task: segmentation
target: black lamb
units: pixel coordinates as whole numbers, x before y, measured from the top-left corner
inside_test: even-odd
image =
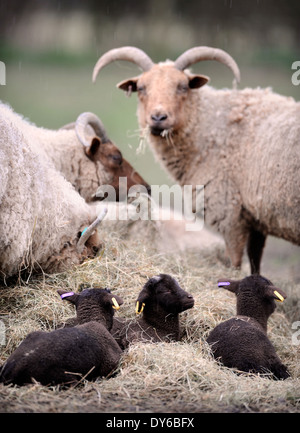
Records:
[[[136,313],[142,316],[136,320],[118,318],[114,318],[114,321],[111,333],[122,349],[127,348],[129,344],[138,341],[150,342],[169,341],[179,341],[181,334],[178,314],[194,306],[194,300],[192,296],[180,287],[178,283],[174,278],[167,274],[159,274],[161,275],[150,278],[144,286],[139,295],[136,301]]]
[[[272,374],[275,379],[285,379],[289,377],[288,369],[282,363],[277,355],[274,347],[267,336],[267,321],[269,317],[274,311],[276,307],[275,300],[282,302],[287,296],[281,289],[277,288],[267,279],[258,275],[252,275],[239,281],[227,280],[228,279],[219,280],[218,285],[236,294],[237,300],[237,315],[230,319],[217,325],[208,336],[207,341],[211,347],[214,357],[227,367],[234,368],[246,372],[266,374]]]
[[[113,323],[114,308],[118,308],[123,302],[121,298],[110,293],[108,289],[93,288],[85,290],[78,294],[72,292],[58,291],[62,298],[75,304],[79,324],[73,327],[59,329],[49,332],[38,331],[30,333],[10,356],[3,366],[0,373],[0,383],[22,385],[31,383],[34,379],[44,385],[64,384],[68,385],[76,383],[83,377],[90,380],[100,376],[108,376],[117,367],[122,351],[109,332]]]

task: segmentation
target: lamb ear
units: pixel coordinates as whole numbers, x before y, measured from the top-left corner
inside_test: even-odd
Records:
[[[124,303],[123,300],[123,299],[116,295],[115,295],[111,297],[111,302],[113,309],[118,310],[119,310],[121,305]]]
[[[136,314],[140,314],[143,310],[146,303],[150,295],[147,285],[150,280],[149,280],[144,287],[136,300],[136,309],[135,307]]]
[[[266,296],[270,298],[274,299],[277,301],[283,302],[287,297],[286,293],[281,289],[278,288],[274,286],[268,286],[266,290]]]
[[[79,297],[79,294],[73,293],[75,292],[66,291],[59,289],[58,288],[57,292],[60,296],[63,301],[65,299],[72,303],[76,305]]]
[[[228,279],[224,278],[226,279],[219,279],[218,282],[218,287],[221,287],[226,289],[234,293],[237,293],[239,288],[240,280],[234,280]]]

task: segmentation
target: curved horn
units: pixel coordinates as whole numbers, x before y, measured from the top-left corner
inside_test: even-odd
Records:
[[[222,63],[231,69],[235,77],[237,83],[241,82],[240,81],[240,73],[239,68],[237,64],[233,58],[227,53],[221,49],[203,46],[198,46],[200,47],[195,47],[188,50],[178,57],[174,65],[177,69],[182,70],[188,67],[188,66],[204,60],[215,60]]]
[[[105,217],[108,211],[109,210],[105,207],[99,216],[98,216],[90,226],[88,226],[82,234],[77,244],[77,250],[80,254],[82,252],[86,242],[92,234],[97,227],[102,221]]]
[[[108,137],[103,124],[99,118],[95,114],[88,112],[84,112],[79,115],[76,121],[75,125],[75,129],[77,137],[82,144],[86,147],[90,147],[90,142],[86,140],[85,135],[85,130],[88,124],[92,127],[96,135],[100,138],[102,143],[106,143],[106,142],[110,141]]]
[[[138,48],[129,46],[118,48],[110,50],[100,57],[97,62],[94,68],[93,73],[93,82],[95,82],[97,76],[100,70],[105,66],[110,63],[114,61],[121,60],[129,61],[134,63],[138,65],[143,71],[147,71],[151,69],[154,64],[149,56],[145,52]]]

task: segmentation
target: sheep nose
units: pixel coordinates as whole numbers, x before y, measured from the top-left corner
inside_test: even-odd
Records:
[[[167,117],[167,114],[153,114],[155,115],[151,115],[151,119],[156,122],[162,122],[167,119],[168,115]]]

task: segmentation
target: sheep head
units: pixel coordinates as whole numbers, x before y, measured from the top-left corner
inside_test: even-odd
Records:
[[[144,72],[137,77],[125,80],[118,84],[119,88],[125,91],[129,94],[132,92],[138,92],[139,102],[138,114],[140,126],[144,128],[148,127],[152,135],[157,136],[165,136],[169,133],[175,133],[182,128],[191,114],[188,110],[189,106],[187,102],[192,96],[192,92],[209,82],[209,78],[203,75],[192,75],[185,69],[189,66],[203,60],[215,60],[224,64],[230,68],[234,74],[236,82],[239,82],[240,78],[239,68],[231,56],[224,51],[219,49],[208,47],[195,47],[185,52],[174,62],[168,61],[163,63],[155,64],[152,61],[143,51],[133,47],[124,47],[109,51],[100,57],[94,68],[93,79],[95,82],[97,75],[102,68],[109,63],[116,60],[125,60],[133,62],[142,68]]]
[[[106,321],[107,328],[110,329],[112,325],[112,318],[114,314],[114,310],[119,309],[123,302],[123,298],[111,293],[110,289],[94,288],[85,288],[81,293],[76,293],[59,289],[57,291],[62,300],[66,300],[75,305],[78,322],[81,324],[89,321],[102,319]]]
[[[267,318],[273,313],[276,307],[275,300],[278,301],[283,302],[287,296],[283,290],[277,287],[275,287],[271,281],[259,275],[252,275],[240,280],[222,279],[218,281],[218,286],[226,289],[234,293],[237,297],[237,315],[254,316],[260,312]]]
[[[137,306],[136,311],[139,315],[145,308],[145,312],[149,309],[154,310],[158,305],[165,311],[170,314],[177,314],[194,306],[194,300],[192,296],[180,287],[175,279],[169,275],[165,274],[160,274],[160,275],[150,278],[144,286],[137,299],[136,304]]]
[[[65,126],[66,129],[74,128],[78,139],[82,145],[83,150],[88,159],[84,161],[85,165],[89,164],[93,163],[98,174],[98,179],[114,187],[116,192],[116,199],[125,194],[125,197],[131,187],[135,185],[144,185],[150,192],[150,187],[146,181],[140,176],[126,159],[124,159],[121,152],[115,144],[109,139],[103,124],[101,120],[94,114],[89,112],[85,112],[80,114],[75,122]],[[86,193],[84,186],[80,188],[81,192],[87,202],[94,201],[99,199],[96,194],[97,188],[100,186],[98,182],[92,195],[90,189],[90,185],[88,185]],[[119,191],[119,177],[123,177],[127,179],[127,191]]]

